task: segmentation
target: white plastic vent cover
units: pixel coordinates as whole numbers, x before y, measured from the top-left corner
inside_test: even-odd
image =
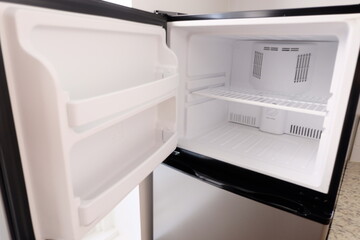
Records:
[[[257,119],[256,118],[256,117],[248,115],[239,114],[231,112],[229,116],[229,121],[231,122],[238,123],[251,126],[256,126]]]
[[[289,132],[291,135],[295,135],[304,137],[316,139],[320,139],[321,138],[322,130],[320,129],[313,128],[304,126],[296,125],[291,125],[290,128]]]
[[[252,84],[256,89],[277,92],[286,92],[290,94],[300,94],[306,92],[310,86],[312,67],[314,63],[315,50],[316,44],[300,43],[281,43],[257,42],[254,43],[252,61],[253,65],[250,78]]]

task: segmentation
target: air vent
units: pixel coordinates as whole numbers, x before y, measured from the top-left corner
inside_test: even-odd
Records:
[[[263,49],[266,51],[278,51],[278,47],[264,47]]]
[[[297,51],[295,52],[299,51],[299,48],[291,48],[291,51]]]
[[[310,128],[302,126],[296,125],[292,125],[291,124],[289,133],[295,135],[310,138],[316,139],[320,139],[321,138],[322,130],[318,129]]]
[[[297,60],[295,75],[294,79],[294,83],[299,83],[308,81],[307,80],[308,72],[310,63],[311,53],[306,53],[308,54],[304,54],[298,55]]]
[[[290,51],[290,48],[282,48],[282,51]]]
[[[233,113],[231,111],[229,121],[246,125],[252,126],[256,126],[256,117]]]
[[[263,58],[263,53],[256,51],[255,52],[254,59],[253,72],[253,76],[259,79],[261,79],[261,74]]]

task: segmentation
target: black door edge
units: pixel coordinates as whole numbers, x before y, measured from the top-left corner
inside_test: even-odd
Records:
[[[221,13],[202,14],[190,15],[173,15],[169,14],[167,17],[169,22],[176,21],[200,20],[223,19],[251,18],[283,17],[301,16],[318,15],[322,15],[345,14],[360,13],[360,4],[349,5],[321,7],[300,8],[284,9],[255,10],[245,11],[237,11]]]
[[[119,19],[135,22],[155,25],[165,27],[167,22],[166,17],[156,14],[140,10],[119,5],[113,3],[107,2],[100,0],[0,0],[2,2],[12,3],[45,8],[64,11],[94,15]]]

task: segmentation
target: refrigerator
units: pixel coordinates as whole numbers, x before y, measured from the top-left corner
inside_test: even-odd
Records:
[[[34,1],[0,1],[1,73],[0,77],[1,171],[1,187],[12,239],[55,239],[78,240],[95,230],[103,218],[116,219],[111,213],[128,194],[155,170],[153,182],[154,208],[154,239],[181,239],[180,235],[171,236],[175,231],[190,239],[204,239],[206,229],[215,236],[223,230],[221,239],[237,237],[229,232],[240,226],[229,219],[238,219],[244,228],[254,228],[248,239],[262,239],[261,231],[267,227],[270,233],[275,221],[280,220],[279,231],[292,232],[283,226],[295,227],[294,233],[310,231],[320,239],[324,239],[332,218],[346,160],[360,89],[358,58],[360,42],[360,9],[358,5],[304,9],[273,10],[201,15],[169,15],[149,13],[96,0]],[[211,222],[215,210],[221,217],[201,231],[196,231],[199,222]],[[120,239],[110,233],[104,239]],[[142,209],[134,209],[134,214],[139,214]],[[191,218],[195,224],[185,224]]]

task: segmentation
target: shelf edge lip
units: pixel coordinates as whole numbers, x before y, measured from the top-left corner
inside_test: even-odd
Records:
[[[80,127],[93,122],[121,113],[126,113],[152,101],[156,101],[165,97],[170,93],[175,90],[178,84],[178,74],[173,75],[173,76],[157,80],[156,81],[117,91],[81,100],[71,100],[66,103],[68,123],[71,128]],[[113,102],[121,102],[124,104],[112,105]],[[132,102],[125,102],[126,98],[134,101]],[[150,92],[147,95],[141,94],[145,92]],[[105,108],[110,105],[111,107]],[[142,96],[142,99],[138,96]]]
[[[201,91],[196,91],[192,93],[203,96],[222,100],[240,103],[253,105],[263,107],[273,108],[277,109],[290,111],[303,113],[308,114],[310,114],[323,117],[327,115],[327,110],[323,111],[322,111],[292,107],[282,105],[278,105],[271,103],[267,103],[256,101],[249,100],[245,99],[241,99],[223,96],[209,93],[203,92],[205,90],[199,90]],[[314,105],[319,106],[326,107],[326,104],[323,104],[317,103]],[[311,104],[310,102],[307,104]],[[297,101],[300,102],[302,101]]]

